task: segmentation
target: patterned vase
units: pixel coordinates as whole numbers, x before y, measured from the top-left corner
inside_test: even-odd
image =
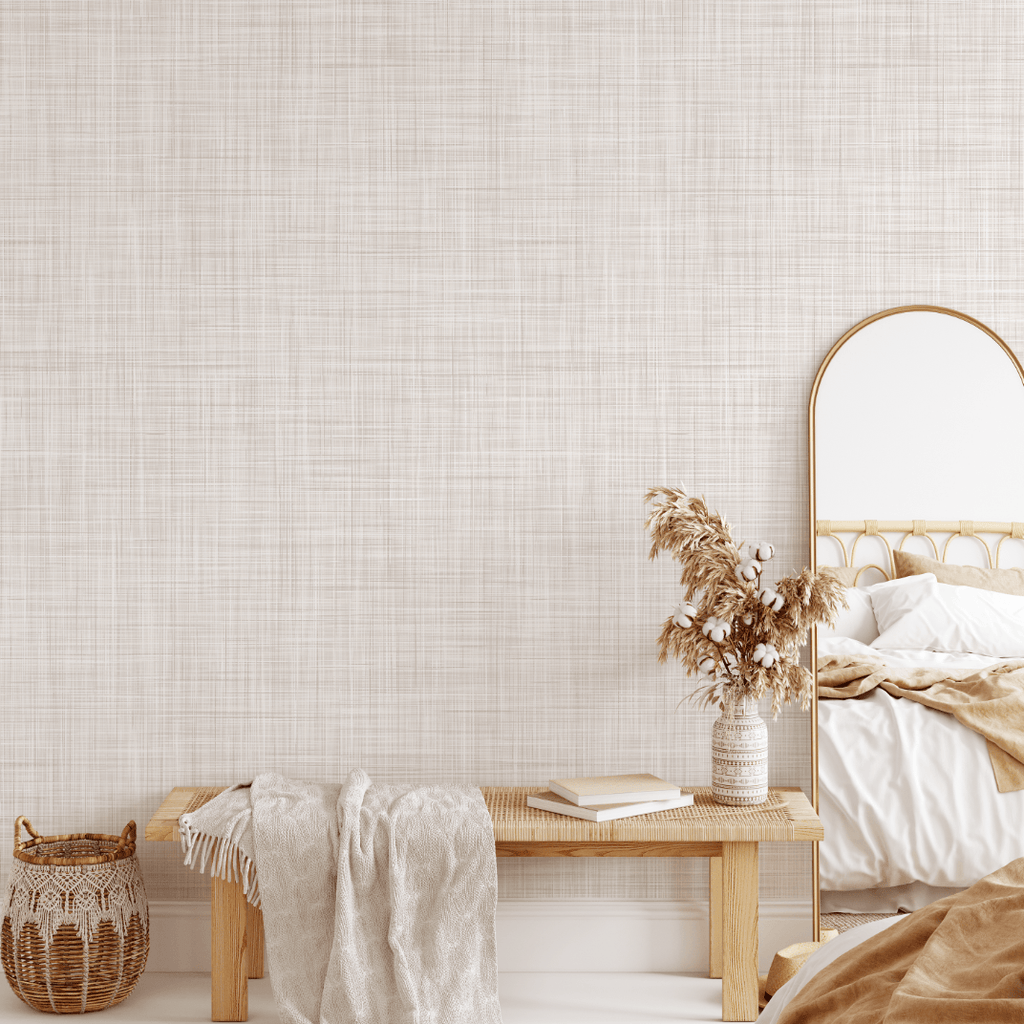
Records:
[[[758,805],[767,800],[767,729],[765,723],[758,714],[757,702],[747,698],[742,698],[737,701],[727,702],[713,727],[712,738],[712,797],[718,803],[730,805]]]

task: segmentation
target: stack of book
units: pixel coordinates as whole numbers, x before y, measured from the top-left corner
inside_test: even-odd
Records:
[[[687,806],[693,803],[693,794],[682,793],[680,787],[649,774],[626,775],[549,780],[549,791],[527,796],[528,806],[596,822],[600,822]]]

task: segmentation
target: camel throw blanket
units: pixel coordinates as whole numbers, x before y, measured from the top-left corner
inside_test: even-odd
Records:
[[[952,715],[964,725],[985,737],[999,793],[1024,790],[1024,661],[1005,662],[980,671],[952,673],[942,669],[888,667],[883,660],[832,656],[819,659],[818,670],[819,697],[831,699],[859,697],[877,687],[895,697],[903,697]]]
[[[1020,1024],[1024,1019],[1024,859],[1017,859],[964,890],[921,909],[855,947],[815,974],[780,1013],[776,1024],[950,1024]]]
[[[495,941],[496,867],[492,822],[479,788],[463,787],[374,785],[364,771],[355,770],[342,786],[295,782],[276,774],[259,775],[249,786],[235,786],[179,822],[187,862],[218,876],[241,881],[249,901],[262,907],[268,967],[281,1021],[297,1024],[500,1024]]]

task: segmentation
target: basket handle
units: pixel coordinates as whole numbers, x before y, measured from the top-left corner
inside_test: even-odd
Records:
[[[23,842],[21,839],[20,832],[23,824],[31,839],[37,839],[41,838],[40,834],[33,828],[26,816],[19,816],[15,821],[14,846],[16,852],[22,850],[28,845],[29,841],[27,840]]]
[[[131,819],[126,825],[122,831],[118,844],[117,849],[122,851],[128,843],[135,845],[137,832],[136,827],[136,822]]]

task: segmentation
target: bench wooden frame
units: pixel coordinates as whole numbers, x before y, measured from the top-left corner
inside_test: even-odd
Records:
[[[765,841],[815,841],[824,838],[821,823],[803,792],[794,788],[771,789],[765,808],[725,808],[711,802],[708,789],[694,789],[695,806],[598,824],[528,808],[525,797],[545,787],[480,787],[493,819],[497,857],[705,857],[709,859],[709,976],[723,980],[723,1021],[754,1021],[758,1014],[758,843]],[[243,1022],[248,1018],[247,979],[263,977],[262,913],[246,902],[240,883],[213,878],[211,890],[211,1020]],[[176,787],[147,824],[145,836],[148,841],[180,841],[177,818],[215,796],[221,788]]]

